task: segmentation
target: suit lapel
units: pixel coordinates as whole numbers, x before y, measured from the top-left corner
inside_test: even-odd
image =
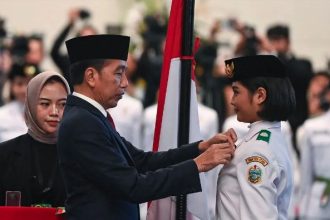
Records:
[[[67,99],[66,108],[69,106],[78,106],[87,110],[93,114],[94,114],[104,123],[108,130],[111,136],[113,137],[112,140],[116,142],[116,145],[120,150],[126,159],[128,163],[132,166],[135,166],[134,162],[130,154],[120,136],[116,130],[110,125],[110,123],[106,117],[96,108],[92,105],[86,101],[78,97],[71,95],[69,95]]]
[[[116,137],[120,135],[115,135],[117,141],[118,138],[118,143],[119,141],[121,147],[124,151],[125,153],[123,154],[126,154],[126,158],[128,159],[129,164],[135,167],[135,165],[134,161],[131,156],[125,145],[122,140],[120,136],[119,138]]]
[[[106,118],[105,119],[105,123],[109,131],[113,137],[114,141],[118,144],[117,145],[127,160],[127,161],[130,165],[135,166],[135,164],[130,154],[121,138],[121,137],[117,131],[112,127]]]

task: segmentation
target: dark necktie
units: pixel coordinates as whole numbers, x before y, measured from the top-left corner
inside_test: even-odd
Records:
[[[114,129],[117,129],[115,128],[115,124],[113,120],[113,119],[109,113],[108,111],[107,114],[107,118],[109,122]]]

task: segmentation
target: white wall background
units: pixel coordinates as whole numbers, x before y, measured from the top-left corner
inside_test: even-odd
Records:
[[[264,34],[267,27],[272,24],[279,22],[286,23],[290,26],[291,30],[292,49],[297,55],[309,58],[312,60],[315,70],[326,68],[327,64],[327,59],[330,59],[330,26],[328,22],[330,21],[330,0],[225,0],[196,0],[196,7],[195,24],[202,34],[207,32],[213,20],[217,18],[236,17],[240,20],[255,26],[259,34]],[[122,24],[124,21],[130,8],[137,0],[0,0],[0,16],[6,18],[6,28],[13,33],[23,33],[40,32],[44,33],[47,52],[56,35],[66,23],[69,9],[73,7],[81,7],[88,8],[92,13],[91,23],[101,32],[105,32],[105,24]],[[53,63],[47,58],[44,64],[44,68],[54,68]],[[171,0],[162,0],[168,4]]]

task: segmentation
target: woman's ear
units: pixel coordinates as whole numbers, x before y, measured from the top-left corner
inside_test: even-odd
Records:
[[[265,88],[261,87],[260,87],[256,90],[255,95],[255,97],[257,104],[263,104],[265,101],[267,96],[267,92]]]
[[[85,70],[84,76],[85,80],[85,81],[90,87],[94,88],[95,86],[96,79],[97,75],[97,72],[95,68],[89,67]]]

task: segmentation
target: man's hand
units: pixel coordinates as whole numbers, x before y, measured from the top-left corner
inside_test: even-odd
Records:
[[[225,133],[224,131],[224,133],[226,136],[230,138],[234,146],[236,144],[234,144],[237,140],[237,135],[233,128],[228,129]]]
[[[200,142],[199,146],[199,150],[203,153],[194,159],[195,162],[198,168],[199,172],[205,172],[210,170],[220,164],[227,164],[232,159],[235,149],[235,143],[237,139],[237,135],[233,129],[230,129],[222,134],[218,134],[206,141]]]
[[[68,18],[69,16],[69,23],[73,24],[75,21],[79,19],[79,15],[80,11],[78,8],[74,8],[70,10],[69,13]]]
[[[237,136],[233,128],[230,129],[223,133],[219,133],[214,136],[211,138],[205,141],[200,142],[198,147],[201,153],[202,153],[205,151],[214,144],[230,142],[229,143],[233,145],[237,140]]]
[[[234,145],[228,142],[223,143],[213,144],[206,151],[194,159],[195,162],[197,166],[199,172],[206,172],[212,169],[218,165],[221,164],[227,164],[232,159],[234,152],[235,148]]]

